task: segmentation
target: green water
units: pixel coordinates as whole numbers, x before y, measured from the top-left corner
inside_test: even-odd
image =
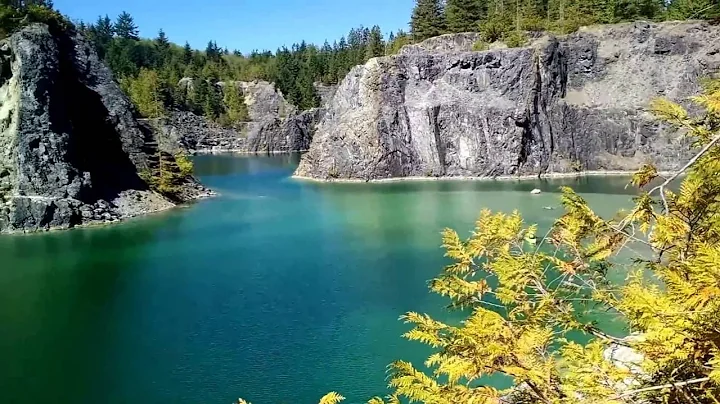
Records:
[[[348,403],[362,403],[372,396],[385,394],[385,365],[397,358],[420,363],[428,351],[399,337],[408,328],[396,319],[407,310],[426,312],[451,321],[458,316],[445,312],[443,299],[427,293],[426,281],[439,272],[445,263],[438,233],[445,227],[454,227],[466,235],[481,208],[521,212],[545,229],[560,212],[542,207],[557,206],[559,185],[573,185],[604,215],[629,202],[622,178],[592,178],[577,180],[513,182],[415,182],[384,184],[314,184],[288,179],[297,163],[297,156],[259,157],[205,156],[196,159],[196,172],[203,182],[223,195],[182,209],[106,227],[38,235],[0,238],[0,403],[136,404],[149,403],[229,403],[241,396],[257,404],[286,403],[314,403],[327,391],[338,390],[348,397]],[[598,317],[611,331],[621,326]],[[537,186],[546,192],[534,197],[528,192]]]

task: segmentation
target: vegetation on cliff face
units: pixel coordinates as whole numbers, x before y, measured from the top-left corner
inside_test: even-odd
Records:
[[[605,1],[587,0],[447,0],[444,9],[441,0],[417,0],[411,20],[411,33],[414,40],[419,41],[443,33],[455,33],[479,30],[485,34],[484,41],[491,42],[501,39],[515,31],[549,31],[561,33],[573,32],[581,26],[596,24],[608,24],[642,19],[658,21],[665,20],[705,19],[720,17],[720,4],[715,0],[612,0]]]

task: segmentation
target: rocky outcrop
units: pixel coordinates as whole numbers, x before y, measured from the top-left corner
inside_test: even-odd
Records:
[[[486,177],[594,170],[633,170],[645,162],[654,162],[661,170],[672,170],[683,164],[690,155],[687,140],[659,125],[647,111],[648,102],[661,95],[682,102],[700,90],[699,79],[720,69],[720,26],[703,22],[638,23],[586,28],[565,38],[545,37],[536,40],[531,47],[471,52],[471,40],[446,37],[445,46],[435,43],[411,47],[395,56],[372,59],[365,65],[354,68],[342,82],[315,136],[309,152],[303,158],[295,175],[323,179],[341,178],[370,180],[393,177],[424,176],[469,176]]]
[[[320,103],[321,107],[325,107],[330,104],[330,103],[334,97],[338,87],[337,85],[325,84],[321,82],[315,82],[314,87],[316,92],[320,98]]]
[[[158,141],[153,132],[134,118],[132,106],[115,82],[110,71],[98,58],[93,49],[82,37],[66,32],[50,32],[46,25],[36,24],[25,27],[0,44],[0,232],[23,232],[71,227],[94,222],[112,221],[144,213],[166,209],[179,202],[208,193],[192,179],[185,179],[176,199],[172,201],[152,191],[138,173],[148,171],[157,163]]]
[[[253,153],[282,153],[308,150],[315,129],[324,113],[324,109],[315,109],[299,112],[296,107],[286,101],[282,93],[271,83],[263,81],[243,82],[216,83],[221,87],[232,84],[243,94],[245,103],[248,108],[249,121],[237,124],[234,128],[224,128],[190,112],[184,111],[175,111],[165,118],[156,123],[169,139],[174,139],[177,146],[192,152],[220,152],[227,151]],[[322,96],[329,100],[334,91],[332,86],[322,86]],[[192,89],[192,78],[183,78],[180,83],[181,87]]]

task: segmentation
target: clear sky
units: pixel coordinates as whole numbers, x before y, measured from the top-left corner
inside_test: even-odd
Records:
[[[219,46],[249,52],[254,49],[268,49],[273,51],[280,46],[304,40],[310,43],[322,44],[326,38],[332,43],[354,27],[379,25],[385,33],[407,28],[414,0],[174,0],[54,0],[55,8],[75,20],[95,21],[99,15],[108,14],[113,20],[122,11],[128,11],[134,18],[142,37],[155,37],[159,29],[163,29],[172,41],[181,45],[187,40],[195,48],[204,49],[210,39],[215,40]]]

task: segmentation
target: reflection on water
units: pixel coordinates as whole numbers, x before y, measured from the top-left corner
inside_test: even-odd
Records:
[[[571,184],[605,215],[629,203],[630,191],[624,189],[626,179],[617,177],[508,182],[411,182],[372,184],[328,184],[289,180],[299,156],[245,157],[220,155],[195,158],[197,175],[222,196],[181,209],[113,226],[25,237],[0,237],[0,396],[8,403],[229,403],[241,395],[256,404],[287,402],[312,403],[329,390],[341,391],[352,402],[364,402],[373,395],[385,395],[385,366],[395,358],[421,363],[428,350],[398,337],[408,328],[396,318],[410,309],[457,321],[462,313],[447,313],[444,300],[427,292],[427,282],[447,263],[440,248],[440,230],[449,226],[467,235],[481,208],[522,211],[528,222],[538,222],[542,230],[552,224],[560,210],[545,210],[544,206],[558,206],[558,186]],[[547,191],[539,196],[528,195],[534,187]],[[621,326],[599,319],[616,332]]]

